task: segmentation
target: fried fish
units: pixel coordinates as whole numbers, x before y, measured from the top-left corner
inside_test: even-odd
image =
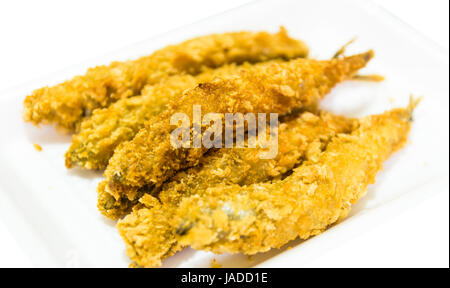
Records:
[[[352,77],[360,69],[364,67],[373,56],[373,52],[369,51],[365,53],[348,57],[323,61],[308,59],[299,59],[281,63],[274,63],[241,70],[236,76],[215,80],[211,82],[201,83],[194,88],[186,90],[180,97],[169,103],[167,110],[151,119],[132,141],[127,142],[117,148],[105,172],[106,180],[102,186],[117,199],[121,198],[124,194],[132,201],[137,197],[139,189],[146,186],[159,186],[179,170],[197,165],[203,154],[207,152],[207,148],[176,148],[171,145],[170,134],[175,128],[169,124],[172,115],[181,112],[192,118],[195,105],[201,105],[202,114],[213,113],[223,114],[228,113],[276,113],[283,115],[290,113],[295,109],[310,105],[320,100],[338,83]]]
[[[281,28],[279,32],[275,34],[264,32],[240,32],[208,35],[195,38],[176,45],[171,45],[159,50],[148,56],[123,62],[113,62],[109,65],[92,68],[87,71],[85,75],[79,76],[52,87],[46,87],[36,90],[24,100],[23,120],[37,124],[52,124],[64,131],[75,131],[81,119],[92,114],[95,109],[106,107],[120,99],[138,95],[145,86],[155,84],[169,76],[184,73],[194,75],[201,73],[206,68],[215,68],[230,63],[259,62],[277,58],[290,59],[298,57],[306,57],[308,53],[308,47],[301,41],[290,38],[285,29]]]
[[[329,226],[346,216],[355,202],[366,193],[367,186],[375,182],[376,173],[382,168],[382,164],[391,154],[404,146],[410,130],[411,114],[415,103],[413,102],[408,108],[391,110],[382,114],[363,118],[359,123],[359,128],[349,135],[340,134],[329,143],[319,157],[310,159],[304,162],[289,176],[284,179],[270,183],[259,183],[243,187],[238,185],[220,185],[201,190],[202,192],[183,199],[169,221],[174,226],[178,227],[177,239],[181,245],[189,245],[194,248],[219,253],[238,253],[253,254],[267,251],[272,248],[278,248],[296,238],[306,239],[322,232]]]
[[[172,226],[171,219],[177,212],[177,207],[184,199],[198,194],[212,186],[223,185],[236,185],[240,187],[257,183],[280,180],[288,174],[294,167],[302,162],[314,157],[337,135],[343,133],[350,133],[356,126],[356,120],[323,112],[316,114],[304,112],[300,116],[282,123],[279,128],[279,150],[277,156],[273,159],[260,159],[259,154],[268,148],[245,148],[223,149],[213,151],[201,159],[200,165],[178,173],[162,186],[161,192],[152,195],[146,194],[140,199],[139,204],[134,207],[134,211],[119,222],[118,229],[127,246],[127,253],[137,266],[148,267],[161,266],[161,260],[184,248],[177,242],[177,234],[189,227]],[[109,209],[103,205],[98,206],[106,216],[111,217],[129,213],[130,203],[120,206],[121,202],[117,201],[117,207]],[[108,194],[112,202],[116,201]]]

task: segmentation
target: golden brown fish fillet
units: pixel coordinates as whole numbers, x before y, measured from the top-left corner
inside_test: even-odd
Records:
[[[217,253],[238,253],[253,254],[279,247],[298,237],[305,239],[323,232],[327,227],[347,215],[352,205],[365,193],[368,185],[375,182],[375,177],[386,159],[405,144],[410,128],[412,105],[407,109],[396,109],[380,115],[371,116],[361,120],[359,128],[350,135],[340,135],[330,142],[320,157],[306,161],[285,179],[271,183],[260,183],[243,187],[236,185],[210,187],[182,200],[171,218],[171,224],[178,227],[178,240],[181,245],[189,245],[196,249],[200,249]]]
[[[149,56],[123,62],[114,62],[107,66],[99,66],[88,70],[85,75],[76,77],[61,84],[51,87],[45,87],[34,91],[31,95],[27,96],[24,102],[24,120],[37,124],[52,124],[64,130],[74,131],[78,123],[83,117],[91,115],[95,109],[105,107],[118,100],[139,94],[145,85],[157,83],[168,76],[185,73],[194,75],[202,72],[206,67],[215,68],[228,63],[258,62],[278,58],[292,59],[298,57],[306,57],[308,53],[308,48],[303,42],[290,38],[282,27],[279,33],[273,34],[265,32],[241,32],[209,35],[195,38],[176,45],[172,45],[159,50]]]
[[[217,80],[207,83],[201,83],[196,87],[185,91],[182,96],[170,103],[166,111],[151,119],[132,141],[126,143],[117,148],[105,172],[107,185],[101,185],[118,200],[124,193],[131,200],[135,200],[139,188],[146,186],[159,186],[179,170],[197,165],[199,160],[208,149],[202,148],[187,148],[177,149],[171,145],[170,134],[175,128],[169,124],[171,116],[179,112],[185,113],[193,120],[193,105],[201,105],[202,115],[209,113],[277,113],[281,115],[287,114],[296,108],[308,106],[323,98],[336,84],[351,77],[373,57],[373,51],[340,59],[334,59],[327,61],[322,61],[307,59],[301,59],[244,69],[236,76]]]
[[[72,139],[72,144],[66,154],[66,165],[69,169],[76,165],[86,169],[103,169],[107,167],[108,162],[117,146],[125,141],[132,140],[137,133],[149,119],[165,110],[167,104],[172,100],[180,96],[183,91],[194,86],[199,83],[212,81],[215,77],[226,77],[230,75],[237,74],[240,69],[251,66],[251,64],[246,63],[239,66],[235,64],[225,65],[216,69],[210,69],[196,76],[185,74],[171,76],[154,85],[148,85],[142,90],[142,95],[130,98],[122,99],[106,108],[95,110],[92,116],[82,121],[79,131]],[[266,65],[271,62],[264,62],[256,65]]]
[[[259,154],[268,149],[258,148],[253,149],[247,148],[223,149],[212,151],[202,158],[199,165],[185,171],[177,173],[170,181],[163,185],[161,192],[157,196],[160,201],[146,193],[140,200],[140,204],[134,208],[134,212],[119,222],[118,228],[127,246],[127,252],[130,257],[138,266],[148,267],[161,266],[161,260],[180,250],[182,246],[177,243],[176,236],[180,229],[178,226],[171,226],[170,220],[181,200],[206,189],[211,186],[235,184],[241,186],[278,179],[282,179],[296,165],[313,157],[326,147],[329,141],[340,133],[350,133],[354,128],[357,121],[323,112],[316,115],[309,112],[304,112],[298,117],[281,124],[279,128],[279,150],[275,159],[260,159]],[[115,209],[107,210],[103,208],[103,213],[107,216],[120,214],[120,206]],[[110,196],[110,201],[114,201],[114,197]],[[123,208],[129,208],[129,202]],[[129,213],[126,209],[121,212]]]

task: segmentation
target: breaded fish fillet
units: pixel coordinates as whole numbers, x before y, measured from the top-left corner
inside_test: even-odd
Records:
[[[347,215],[352,205],[365,193],[368,185],[374,183],[376,174],[382,167],[382,163],[394,152],[405,145],[410,128],[411,112],[411,106],[407,109],[396,109],[380,115],[371,116],[361,120],[359,128],[350,135],[340,135],[331,141],[319,158],[306,161],[285,179],[272,183],[256,184],[243,187],[236,185],[210,187],[181,201],[170,223],[178,227],[178,239],[181,245],[189,245],[196,249],[200,249],[217,253],[238,253],[253,254],[267,251],[272,248],[277,248],[297,238],[306,239],[322,232],[330,225]]]
[[[169,76],[184,73],[195,75],[202,72],[206,67],[215,68],[228,63],[258,62],[278,58],[284,58],[289,59],[308,56],[308,48],[303,42],[290,38],[283,27],[279,33],[273,34],[265,32],[241,32],[209,35],[195,38],[177,45],[172,45],[157,51],[149,56],[123,62],[114,62],[107,66],[99,66],[88,70],[85,75],[76,77],[61,84],[51,87],[46,87],[36,90],[24,100],[24,120],[37,124],[52,124],[65,130],[74,131],[78,123],[83,117],[91,115],[95,109],[105,107],[118,100],[132,96],[139,95],[145,85],[154,84]]]
[[[357,121],[323,112],[317,115],[305,111],[299,117],[281,124],[279,128],[279,152],[275,159],[260,159],[259,153],[267,149],[259,148],[252,149],[248,148],[222,149],[212,151],[202,158],[199,165],[185,171],[177,173],[170,181],[163,185],[161,192],[157,196],[159,200],[147,194],[142,197],[139,205],[135,207],[133,212],[118,223],[118,228],[127,246],[127,252],[130,257],[138,266],[148,267],[161,266],[161,260],[173,254],[183,247],[177,243],[176,236],[180,229],[185,229],[177,226],[171,226],[170,220],[177,207],[182,200],[206,189],[211,186],[235,184],[241,186],[262,182],[280,180],[297,165],[315,155],[327,146],[330,140],[340,133],[350,133],[354,128]],[[118,213],[120,209],[101,211],[107,216]]]
[[[108,193],[119,199],[121,194],[126,194],[130,200],[134,200],[138,189],[145,186],[159,186],[179,170],[197,165],[199,160],[208,149],[202,148],[175,148],[171,145],[170,134],[175,128],[169,124],[171,116],[180,112],[184,113],[193,119],[194,105],[201,105],[202,115],[209,113],[277,113],[281,115],[287,114],[296,108],[308,106],[324,97],[336,84],[351,77],[373,57],[373,51],[340,59],[334,59],[327,61],[322,61],[307,59],[298,59],[287,62],[264,65],[242,70],[238,75],[231,77],[200,84],[196,87],[185,91],[183,95],[169,104],[168,109],[149,121],[133,140],[117,148],[105,172]]]
[[[185,74],[170,76],[156,84],[147,86],[143,89],[142,95],[130,98],[122,99],[106,108],[95,110],[92,116],[82,121],[79,131],[72,139],[72,144],[66,154],[66,165],[69,169],[76,165],[88,169],[105,169],[116,147],[120,144],[133,138],[149,119],[165,110],[167,104],[172,100],[180,96],[183,91],[194,86],[199,83],[212,81],[215,77],[226,77],[232,75],[237,74],[240,69],[251,66],[251,64],[246,63],[239,66],[235,64],[225,65],[216,69],[210,69],[196,76]],[[258,65],[266,65],[271,62],[262,62],[265,64],[255,64]]]

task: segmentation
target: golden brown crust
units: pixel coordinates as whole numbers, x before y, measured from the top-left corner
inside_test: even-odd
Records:
[[[171,224],[180,227],[189,227],[178,233],[181,244],[216,253],[235,253],[240,252],[251,254],[267,251],[272,248],[277,248],[298,237],[305,239],[320,233],[329,226],[348,214],[351,205],[366,193],[367,185],[374,183],[376,174],[382,167],[382,163],[394,152],[405,144],[410,128],[410,111],[406,109],[396,109],[385,113],[365,118],[360,121],[360,127],[350,135],[340,135],[333,140],[319,158],[309,160],[294,170],[293,174],[283,180],[272,183],[256,184],[244,187],[234,185],[210,187],[199,194],[182,200]]]
[[[162,191],[157,196],[159,200],[147,194],[142,197],[139,205],[135,206],[133,212],[118,223],[118,228],[127,246],[127,253],[138,266],[149,267],[161,265],[161,260],[184,248],[176,240],[176,233],[184,227],[171,226],[170,219],[183,199],[197,194],[211,186],[222,184],[235,184],[241,186],[283,178],[294,166],[308,159],[326,147],[327,143],[339,133],[351,133],[357,121],[323,112],[318,115],[306,112],[299,117],[281,124],[279,130],[279,153],[275,159],[260,159],[259,154],[266,149],[258,148],[249,148],[221,149],[213,151],[201,159],[198,166],[176,174],[173,178],[162,187]],[[122,206],[123,210],[103,210],[108,216],[120,214],[121,212],[130,213],[128,207]]]
[[[201,105],[202,115],[209,113],[277,113],[281,115],[287,114],[295,108],[307,106],[316,102],[326,95],[336,84],[351,77],[373,57],[373,51],[341,59],[333,59],[329,61],[320,61],[308,59],[298,59],[283,63],[275,63],[242,70],[237,76],[200,84],[196,87],[185,91],[182,96],[169,104],[167,110],[150,120],[132,141],[126,143],[116,150],[105,172],[106,180],[109,190],[113,192],[113,196],[117,198],[124,194],[131,193],[128,197],[132,201],[137,194],[136,190],[146,185],[159,186],[176,172],[181,169],[197,165],[202,156],[206,152],[206,148],[175,149],[170,143],[170,132],[174,129],[170,124],[170,117],[176,113],[181,112],[186,114],[192,119],[194,105]]]
[[[71,168],[76,165],[86,169],[105,169],[117,145],[133,139],[137,133],[144,125],[148,120],[164,111],[168,103],[181,95],[184,90],[194,87],[198,83],[211,81],[217,77],[227,77],[231,75],[237,74],[239,70],[254,65],[246,63],[239,66],[235,64],[226,65],[216,69],[209,69],[196,76],[185,74],[171,76],[154,85],[149,85],[144,88],[141,95],[134,97],[120,100],[106,108],[95,110],[93,115],[87,118],[82,122],[78,133],[73,137],[71,146],[66,154],[66,167]],[[265,65],[271,62],[264,62],[256,65]]]
[[[74,131],[78,123],[83,117],[91,115],[95,109],[108,106],[117,100],[139,95],[144,86],[150,84],[155,84],[169,76],[184,73],[195,75],[202,72],[206,67],[215,68],[228,63],[259,62],[277,58],[290,59],[307,56],[308,48],[303,42],[290,38],[283,27],[276,35],[265,32],[242,32],[208,35],[189,40],[177,45],[172,45],[157,51],[149,56],[123,62],[114,62],[107,66],[99,66],[88,70],[85,75],[76,77],[61,84],[51,87],[46,87],[36,90],[24,100],[23,120],[38,124],[52,124],[64,130]]]

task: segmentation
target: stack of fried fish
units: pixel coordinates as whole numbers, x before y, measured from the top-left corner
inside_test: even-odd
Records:
[[[347,57],[339,55],[330,60],[322,61],[307,58],[309,48],[301,41],[289,37],[282,27],[278,33],[256,32],[238,32],[204,36],[166,47],[140,59],[114,63],[89,69],[86,74],[52,87],[46,87],[35,91],[25,99],[24,119],[35,124],[51,124],[60,129],[74,133],[72,144],[66,154],[66,167],[78,166],[86,169],[105,170],[104,177],[98,188],[98,208],[106,217],[119,220],[117,227],[125,243],[133,267],[159,267],[162,261],[187,246],[216,253],[244,253],[250,255],[280,247],[297,238],[305,239],[318,234],[347,215],[351,207],[366,191],[387,158],[406,143],[415,102],[406,107],[359,119],[348,118],[319,110],[317,104],[338,83],[352,79],[373,57],[373,51]],[[192,116],[194,105],[201,105],[202,113],[278,113],[280,117],[278,132],[278,153],[274,159],[261,159],[260,154],[268,148],[236,148],[230,149],[176,148],[171,145],[170,134],[176,127],[170,124],[170,116],[180,112]],[[251,138],[262,135],[248,135],[247,145]]]

